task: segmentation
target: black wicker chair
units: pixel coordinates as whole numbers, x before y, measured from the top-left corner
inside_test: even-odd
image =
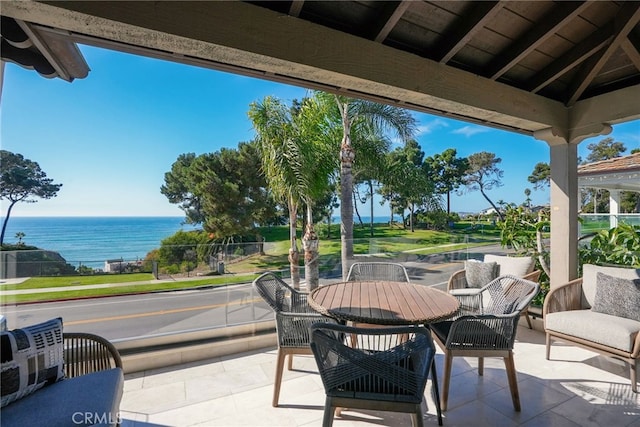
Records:
[[[539,283],[512,276],[501,276],[491,282],[474,295],[479,301],[479,307],[475,306],[472,315],[462,307],[461,315],[453,320],[429,324],[434,338],[445,354],[444,373],[441,407],[443,411],[447,410],[452,361],[453,357],[459,356],[468,357],[478,357],[478,374],[483,375],[484,357],[503,357],[506,368],[514,409],[520,412],[520,403],[513,354],[513,348],[516,336],[518,322],[521,314],[539,291]]]
[[[404,326],[389,328],[360,328],[334,324],[314,324],[311,328],[311,347],[317,363],[326,394],[323,427],[332,426],[335,410],[339,407],[411,413],[413,426],[423,426],[422,403],[427,380],[431,369],[434,398],[438,415],[438,424],[442,425],[437,383],[433,361],[435,353],[435,348],[428,329],[416,326]]]
[[[346,281],[365,281],[370,280],[385,281],[410,282],[410,279],[404,266],[398,263],[378,262],[356,262],[351,265],[348,273]]]
[[[267,272],[255,279],[253,284],[258,293],[275,312],[277,334],[278,340],[278,353],[272,405],[277,408],[278,404],[285,359],[289,355],[288,370],[292,370],[293,355],[311,355],[309,329],[312,324],[318,322],[331,322],[332,320],[313,310],[307,303],[307,293],[301,292],[291,287],[281,279],[271,272]]]

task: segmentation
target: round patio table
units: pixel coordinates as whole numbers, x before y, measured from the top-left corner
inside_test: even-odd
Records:
[[[459,302],[455,297],[445,292],[422,285],[403,282],[379,281],[356,281],[354,282],[340,282],[322,286],[312,291],[309,296],[308,301],[311,307],[324,315],[343,321],[383,325],[407,325],[426,324],[446,319],[452,316],[459,308]]]

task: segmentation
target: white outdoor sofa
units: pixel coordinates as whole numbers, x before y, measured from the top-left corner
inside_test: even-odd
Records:
[[[608,267],[585,264],[583,268],[583,277],[552,289],[545,298],[543,309],[543,317],[546,336],[546,358],[549,359],[552,340],[568,342],[602,354],[620,359],[629,364],[632,391],[637,393],[637,368],[640,355],[640,269],[617,267]]]

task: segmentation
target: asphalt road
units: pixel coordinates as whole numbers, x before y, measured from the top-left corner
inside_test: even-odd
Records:
[[[10,329],[22,327],[57,317],[63,317],[65,331],[81,331],[95,333],[114,341],[128,340],[135,338],[232,325],[272,318],[272,312],[253,291],[251,284],[240,284],[214,288],[76,300],[4,307],[3,311]],[[400,261],[407,267],[411,280],[424,285],[443,289],[452,272],[462,268],[462,260],[469,256],[481,258],[482,253],[505,253],[500,247],[484,247],[479,253],[468,253],[446,254],[428,257],[411,255]],[[321,283],[329,283],[340,278],[322,279]]]

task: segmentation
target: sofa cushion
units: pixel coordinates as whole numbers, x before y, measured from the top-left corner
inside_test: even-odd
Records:
[[[597,281],[597,273],[601,272],[611,276],[627,279],[635,280],[640,278],[640,269],[637,269],[625,267],[612,267],[598,266],[590,264],[583,264],[582,287],[583,295],[582,306],[585,308],[590,308],[594,305]]]
[[[124,379],[122,369],[115,368],[63,380],[12,403],[2,410],[2,425],[13,426],[47,427],[90,426],[115,426],[119,421],[119,408],[123,392]]]
[[[61,318],[56,318],[45,322],[20,329],[2,332],[0,336],[1,374],[0,372],[1,407],[30,394],[43,387],[61,380],[64,376],[63,347],[63,327]]]
[[[468,260],[464,262],[465,270],[465,278],[469,287],[474,288],[481,288],[493,280],[498,276],[497,262],[482,262],[475,260]]]
[[[484,262],[496,262],[498,265],[498,276],[510,275],[521,278],[535,269],[535,259],[532,257],[515,257],[486,254],[484,257]]]
[[[640,333],[640,322],[634,320],[596,312],[591,310],[573,310],[569,311],[550,313],[545,315],[544,319],[546,332],[553,331],[594,342],[621,350],[627,352],[631,352],[635,340],[638,333]]]
[[[592,310],[598,312],[640,321],[640,279],[633,280],[610,276],[601,272],[597,272],[596,293]]]

